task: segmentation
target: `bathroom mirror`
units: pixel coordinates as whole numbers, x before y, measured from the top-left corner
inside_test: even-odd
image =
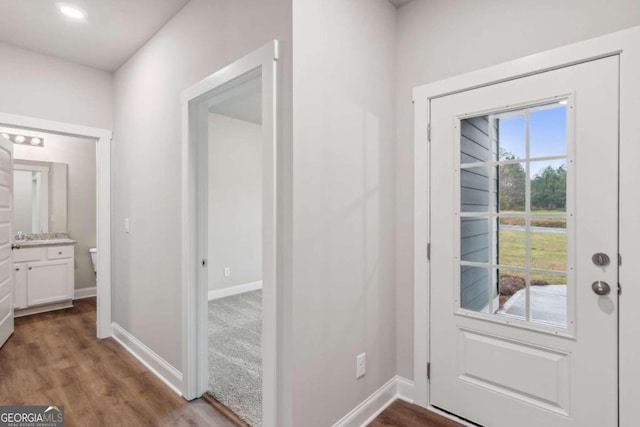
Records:
[[[14,232],[27,234],[57,232],[67,232],[67,185],[68,165],[61,163],[21,160],[15,159],[14,164],[14,183],[13,187],[14,207]]]

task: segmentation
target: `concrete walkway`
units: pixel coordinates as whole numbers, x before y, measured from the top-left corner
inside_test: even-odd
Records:
[[[566,327],[567,321],[567,289],[566,285],[549,285],[545,286],[530,286],[531,308],[531,320],[555,326]],[[522,289],[514,294],[504,305],[500,313],[520,317],[525,317],[526,295],[526,289]]]

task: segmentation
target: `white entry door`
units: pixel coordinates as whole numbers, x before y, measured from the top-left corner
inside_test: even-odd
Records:
[[[13,149],[12,142],[0,135],[0,347],[6,342],[14,330],[13,303],[13,283],[12,246],[13,188]]]
[[[430,404],[486,427],[617,426],[618,208],[618,57],[610,57],[437,98],[431,100],[430,184],[431,273],[430,314]]]

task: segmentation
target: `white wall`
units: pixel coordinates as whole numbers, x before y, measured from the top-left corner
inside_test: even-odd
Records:
[[[55,162],[51,164],[49,175],[50,175],[49,184],[49,211],[50,223],[49,232],[55,232],[61,230],[67,230],[68,220],[68,204],[67,197],[68,175],[68,165],[64,163],[59,163]]]
[[[22,115],[74,124],[111,129],[113,124],[113,76],[109,73],[0,43],[0,95],[0,112]]]
[[[96,247],[96,141],[58,135],[46,134],[43,147],[38,147],[14,144],[14,159],[23,160],[64,163],[68,165],[67,172],[67,231],[72,239],[76,240],[75,251],[75,289],[96,286],[96,280],[89,253],[89,248]],[[50,231],[57,232],[61,229],[55,229]],[[50,180],[49,185],[55,184]]]
[[[217,114],[209,114],[209,149],[208,154],[209,192],[209,240],[208,265],[209,291],[255,282],[262,280],[262,158],[262,129],[260,125]],[[224,267],[230,267],[231,277],[224,277]]]
[[[640,24],[640,3],[636,0],[562,0],[541,0],[534,2],[523,0],[500,1],[436,0],[416,0],[398,9],[397,60],[397,204],[397,285],[396,298],[397,374],[413,379],[413,256],[412,252],[413,144],[411,91],[413,87],[593,37]]]
[[[293,426],[330,426],[395,375],[395,190],[395,86],[394,82],[396,11],[387,0],[298,0],[294,2],[293,27],[294,93],[293,224]],[[367,374],[358,381],[355,377],[356,355],[367,353]]]
[[[192,0],[145,45],[115,73],[115,123],[113,157],[113,249],[114,321],[140,340],[177,369],[183,371],[182,354],[181,200],[181,91],[232,62],[275,39],[284,40],[283,55],[278,63],[284,74],[281,93],[284,106],[282,113],[283,151],[290,145],[291,0]],[[124,218],[130,218],[131,234],[124,234]]]

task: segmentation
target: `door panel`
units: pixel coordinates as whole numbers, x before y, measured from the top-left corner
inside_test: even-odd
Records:
[[[605,266],[595,266],[591,255],[602,252],[617,260],[618,98],[618,57],[611,57],[434,99],[431,103],[431,270],[430,394],[431,404],[486,426],[596,426],[617,424],[617,261]],[[591,288],[594,281],[607,281],[613,292],[599,297]]]
[[[0,135],[0,347],[4,344],[14,331],[13,302],[12,294],[13,290],[12,257],[11,253],[13,196],[12,198],[13,172],[12,162],[13,160],[13,147],[11,142]]]

